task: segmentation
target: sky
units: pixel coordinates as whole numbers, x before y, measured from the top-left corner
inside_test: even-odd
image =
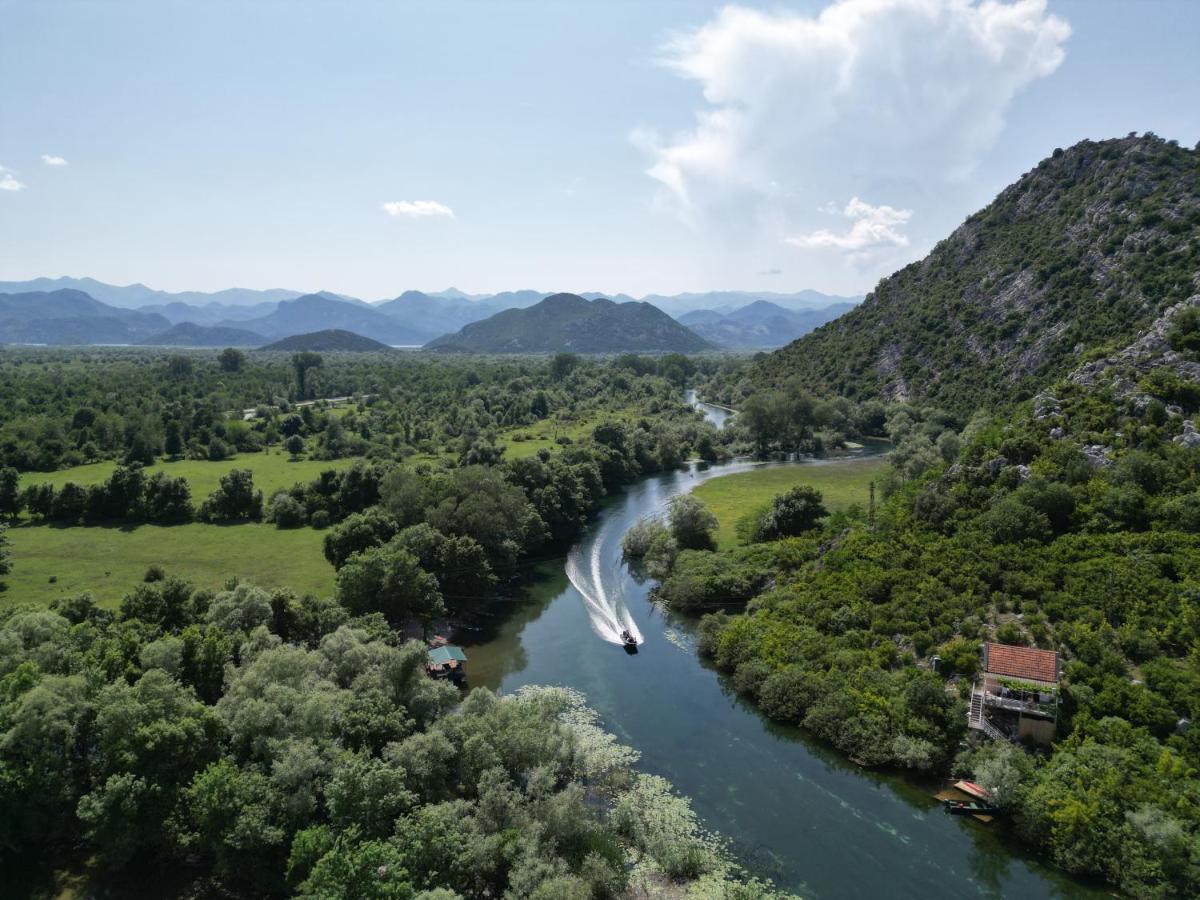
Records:
[[[882,277],[918,257],[1056,147],[1148,130],[1191,147],[1200,140],[1199,0],[856,0],[726,5],[678,0],[411,2],[95,0],[0,0],[0,281],[66,275],[173,290],[216,290],[227,287],[325,289],[376,300],[410,289],[488,292],[525,288],[633,294],[718,290],[865,293]]]

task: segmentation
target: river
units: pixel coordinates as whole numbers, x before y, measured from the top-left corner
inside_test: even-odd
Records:
[[[610,731],[642,753],[641,769],[669,778],[710,826],[731,840],[737,857],[752,871],[807,897],[935,898],[990,897],[1096,897],[1100,892],[1073,882],[1052,868],[1018,854],[992,827],[945,815],[931,795],[936,786],[901,777],[862,770],[798,730],[769,722],[731,690],[726,678],[704,664],[694,652],[694,619],[662,611],[648,600],[650,585],[632,576],[622,561],[621,538],[643,516],[660,514],[669,498],[708,479],[751,469],[764,463],[738,461],[646,477],[609,501],[568,557],[546,566],[525,597],[510,604],[486,631],[456,634],[469,657],[466,669],[469,684],[509,692],[525,684],[565,685],[583,691]],[[637,655],[627,655],[608,633],[607,617],[633,623],[642,644]],[[710,420],[723,424],[731,411],[696,403]],[[840,460],[801,460],[799,465],[838,465]]]

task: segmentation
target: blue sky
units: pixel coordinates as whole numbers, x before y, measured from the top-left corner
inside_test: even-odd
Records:
[[[593,290],[639,294],[713,289],[861,291],[928,248],[1058,145],[1149,130],[1192,147],[1200,140],[1200,2],[874,0],[726,6],[693,2],[227,2],[0,1],[0,280],[72,274],[179,291],[237,286],[335,290],[377,300],[410,288]]]

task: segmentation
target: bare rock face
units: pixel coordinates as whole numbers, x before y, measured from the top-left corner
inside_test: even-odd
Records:
[[[1171,349],[1167,336],[1175,317],[1187,308],[1200,307],[1200,294],[1195,294],[1184,301],[1170,307],[1129,345],[1116,353],[1102,359],[1085,364],[1070,374],[1069,379],[1076,384],[1089,388],[1111,387],[1115,399],[1124,400],[1136,392],[1138,380],[1153,369],[1167,368],[1180,378],[1200,383],[1200,364]]]
[[[1088,462],[1094,468],[1107,468],[1113,465],[1111,455],[1112,449],[1105,446],[1093,444],[1083,446],[1082,451]]]
[[[1188,448],[1194,448],[1200,445],[1200,433],[1197,432],[1194,423],[1190,420],[1185,420],[1182,425],[1182,433],[1173,439],[1174,442]]]

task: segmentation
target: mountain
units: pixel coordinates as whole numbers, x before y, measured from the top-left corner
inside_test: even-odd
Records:
[[[156,304],[139,307],[142,312],[159,313],[174,324],[187,322],[202,325],[214,325],[218,322],[242,321],[265,316],[276,310],[280,301],[267,301],[242,306],[217,303],[209,303],[200,305],[175,301],[165,304]]]
[[[253,347],[263,344],[263,335],[243,329],[224,326],[211,326],[199,325],[189,322],[181,322],[160,333],[139,341],[140,344],[148,346],[207,347]]]
[[[430,332],[397,320],[369,305],[348,302],[335,295],[320,292],[281,302],[274,311],[262,317],[240,321],[232,320],[218,323],[255,332],[270,340],[334,329],[369,335],[387,344],[402,345],[419,345],[429,340]]]
[[[553,295],[526,309],[507,309],[479,322],[467,325],[457,333],[441,337],[427,345],[427,349],[483,353],[532,353],[566,351],[585,353],[678,351],[695,352],[710,349],[711,345],[661,311],[647,303],[616,303],[607,299],[588,300],[575,294],[560,293]]]
[[[1024,399],[1043,385],[1114,348],[1128,345],[1169,307],[1186,299],[1200,287],[1200,149],[1187,149],[1149,134],[1099,142],[1085,141],[1044,160],[938,244],[927,257],[884,279],[859,307],[759,362],[753,377],[762,385],[797,376],[815,390],[852,396],[928,401],[965,415],[979,406]]]
[[[68,289],[84,292],[110,306],[133,309],[154,304],[160,305],[177,302],[199,305],[210,303],[238,306],[292,299],[301,296],[302,292],[282,289],[257,290],[233,288],[210,293],[192,291],[175,293],[156,290],[139,283],[123,286],[112,285],[90,278],[55,277],[16,282],[0,282],[0,293],[45,292]]]
[[[392,348],[388,345],[352,332],[338,329],[330,329],[304,334],[294,335],[260,348],[265,351],[288,351],[292,352],[307,351],[330,352],[391,352]]]
[[[697,310],[683,314],[677,319],[707,340],[724,347],[766,349],[780,347],[854,308],[855,304],[846,302],[816,309],[792,310],[766,300],[758,300],[734,310]]]
[[[421,343],[457,330],[467,324],[484,319],[501,309],[486,301],[479,301],[461,297],[428,294],[410,289],[394,299],[377,304],[375,309],[410,328],[415,333],[424,333]]]
[[[111,307],[78,290],[62,289],[51,291],[38,291],[0,295],[0,343],[91,344],[128,344],[170,328],[170,322],[160,315]]]
[[[718,291],[669,295],[650,294],[639,298],[644,302],[648,302],[677,318],[691,311],[715,309],[719,311],[733,311],[760,301],[766,301],[776,306],[795,311],[819,309],[839,304],[856,304],[862,297],[831,295],[812,290],[804,290],[791,293],[733,291]]]

